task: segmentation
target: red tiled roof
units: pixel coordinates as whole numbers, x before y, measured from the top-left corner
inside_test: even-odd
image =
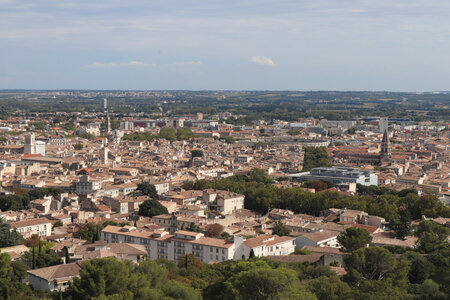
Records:
[[[379,227],[374,226],[359,224],[353,223],[355,224],[352,224],[353,227],[360,228],[364,229],[370,233],[374,233],[378,228]]]

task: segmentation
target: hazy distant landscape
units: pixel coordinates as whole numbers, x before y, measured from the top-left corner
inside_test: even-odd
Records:
[[[108,98],[109,107],[112,114],[120,114],[141,113],[145,115],[172,115],[201,112],[207,114],[213,114],[223,111],[228,111],[241,117],[229,120],[238,124],[246,124],[261,118],[266,120],[275,119],[293,121],[299,118],[313,117],[334,120],[344,120],[366,116],[380,116],[394,118],[405,118],[415,121],[429,120],[436,121],[450,118],[450,92],[410,93],[391,92],[296,91],[134,91],[103,91],[77,90],[47,91],[25,90],[1,90],[0,95],[0,115],[7,115],[26,112],[97,112],[102,110],[102,98]]]

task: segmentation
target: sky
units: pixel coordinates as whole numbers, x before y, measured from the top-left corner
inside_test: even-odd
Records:
[[[0,89],[121,89],[160,90],[164,89],[213,90],[330,90],[425,91],[450,90],[450,0],[201,0],[0,0]]]

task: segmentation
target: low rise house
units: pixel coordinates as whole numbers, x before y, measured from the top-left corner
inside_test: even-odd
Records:
[[[109,257],[115,257],[121,260],[127,259],[135,263],[137,263],[141,261],[147,257],[147,252],[144,245],[125,243],[107,243],[103,241],[97,241],[93,244],[86,244],[76,247],[73,257],[70,259],[77,260],[84,260],[96,258]]]
[[[29,282],[31,286],[35,289],[55,291],[60,290],[65,290],[74,277],[79,277],[81,266],[77,263],[70,263],[68,264],[63,264],[32,270],[27,271],[29,278]]]
[[[328,230],[319,230],[319,231],[308,233],[302,236],[297,237],[295,241],[297,248],[301,249],[305,246],[335,247],[336,248],[340,247],[337,238],[340,232]]]
[[[239,194],[227,191],[218,190],[212,189],[208,189],[203,191],[203,201],[208,207],[210,209],[214,211],[218,211],[226,215],[231,213],[236,210],[244,208],[244,195]]]
[[[235,259],[239,259],[244,257],[248,259],[252,250],[256,257],[272,256],[276,256],[289,255],[295,251],[295,238],[286,236],[281,237],[276,235],[266,234],[253,238],[242,241],[242,246],[238,248],[235,254]],[[242,238],[238,236],[235,236],[235,243],[238,239]]]

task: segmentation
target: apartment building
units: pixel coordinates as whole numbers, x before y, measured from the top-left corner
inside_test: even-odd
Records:
[[[101,239],[109,243],[132,243],[144,245],[147,251],[147,256],[151,259],[155,259],[162,258],[176,261],[185,254],[193,254],[205,263],[218,262],[229,260],[237,260],[243,257],[248,258],[252,249],[256,256],[281,255],[287,255],[295,251],[295,239],[290,237],[281,237],[274,235],[265,235],[252,239],[246,240],[241,236],[235,236],[234,241],[230,241],[221,239],[206,237],[201,233],[179,230],[171,234],[163,229],[152,231],[138,230],[134,227],[128,226],[123,227],[111,226],[107,226],[102,231]]]
[[[151,259],[155,259],[162,258],[176,261],[182,256],[186,254],[193,254],[205,263],[214,262],[218,262],[233,259],[234,253],[234,243],[220,239],[206,237],[201,233],[180,230],[172,234],[162,229],[154,231],[150,231],[138,230],[134,227],[128,226],[122,227],[112,226],[108,226],[102,230],[102,240],[111,243],[131,243],[144,245],[147,251],[147,256]]]
[[[26,219],[21,221],[11,222],[11,227],[21,234],[24,238],[28,238],[35,234],[42,236],[50,236],[51,234],[52,225],[50,220],[46,218],[36,218],[34,219]]]

